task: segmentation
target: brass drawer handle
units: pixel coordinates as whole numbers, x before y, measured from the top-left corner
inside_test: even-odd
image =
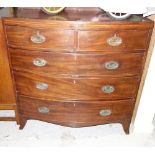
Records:
[[[46,66],[47,62],[46,60],[39,58],[37,58],[33,60],[33,64],[36,66],[41,67]]]
[[[33,43],[40,44],[46,41],[46,40],[45,36],[44,36],[40,34],[39,33],[38,31],[36,34],[31,36],[31,40]]]
[[[37,83],[36,86],[37,89],[42,90],[46,90],[48,88],[48,84],[44,83]]]
[[[118,46],[122,44],[122,38],[121,38],[117,36],[116,37],[116,33],[114,36],[107,39],[107,43],[111,46]]]
[[[46,107],[39,107],[38,110],[39,113],[48,113],[49,111],[50,110]]]
[[[107,61],[109,62],[105,62],[105,68],[109,70],[114,70],[118,68],[119,68],[119,63],[116,61]]]
[[[104,85],[106,86],[102,86],[101,90],[104,94],[105,93],[109,94],[114,92],[115,91],[115,87],[110,85]]]
[[[112,111],[109,109],[103,109],[105,110],[100,110],[99,114],[101,115],[99,116],[108,116],[112,114]]]

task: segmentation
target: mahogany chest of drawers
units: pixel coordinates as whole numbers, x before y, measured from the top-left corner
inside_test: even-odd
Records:
[[[129,128],[143,70],[153,26],[153,21],[136,16],[124,21],[115,21],[108,18],[101,12],[90,11],[77,14],[71,11],[66,11],[59,15],[46,18],[40,13],[36,18],[21,12],[15,17],[3,18],[11,69],[13,77],[20,120],[20,129],[24,127],[28,119],[34,119],[72,127],[80,127],[110,123],[122,123],[125,133],[129,133]]]

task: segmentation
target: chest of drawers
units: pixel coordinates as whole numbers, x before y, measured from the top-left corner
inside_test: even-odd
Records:
[[[131,17],[128,21],[114,21],[105,16],[98,16],[98,13],[94,13],[90,16],[91,12],[87,12],[88,18],[81,13],[78,18],[69,17],[73,12],[67,12],[67,17],[65,13],[57,20],[41,18],[37,19],[25,18],[26,14],[20,17],[8,18],[3,19],[5,30],[11,68],[13,76],[16,93],[18,109],[20,118],[20,129],[24,127],[28,119],[35,119],[62,125],[73,127],[80,127],[110,123],[122,123],[125,133],[129,133],[129,128],[140,82],[146,57],[153,25],[150,20],[137,17],[138,21],[135,21],[135,17]],[[94,17],[99,20],[93,21]]]

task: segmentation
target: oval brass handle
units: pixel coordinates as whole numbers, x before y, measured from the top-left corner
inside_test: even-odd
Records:
[[[99,114],[101,115],[99,116],[108,116],[112,114],[112,111],[109,109],[103,109],[105,110],[100,110]]]
[[[38,112],[43,113],[48,113],[49,111],[50,110],[46,107],[38,107]]]
[[[114,36],[107,39],[107,43],[111,46],[118,46],[122,44],[122,38],[117,36],[116,37],[116,33]]]
[[[38,31],[37,33],[31,36],[31,40],[33,43],[40,44],[46,41],[46,40],[45,36],[44,36],[40,34],[39,33]]]
[[[113,93],[115,91],[115,87],[110,85],[104,85],[106,86],[102,86],[101,91],[108,94]]]
[[[33,60],[33,64],[36,66],[41,67],[46,66],[47,62],[46,60],[39,58],[37,58]]]
[[[44,83],[37,83],[36,86],[37,89],[42,90],[46,90],[48,88],[48,84]]]
[[[105,62],[105,68],[109,70],[114,70],[118,68],[119,66],[119,62],[115,61],[107,61],[109,62]]]

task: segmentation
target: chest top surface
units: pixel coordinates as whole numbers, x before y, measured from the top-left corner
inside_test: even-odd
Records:
[[[112,19],[106,15],[106,13],[102,10],[98,8],[75,8],[69,7],[71,8],[65,8],[61,13],[54,15],[49,15],[45,13],[39,8],[1,8],[0,11],[0,17],[9,20],[13,19],[20,20],[22,19],[27,20],[43,20],[58,23],[67,23],[82,24],[87,23],[100,24],[104,24],[127,25],[146,25],[153,25],[153,22],[150,20],[139,15],[133,15],[129,18],[125,20],[121,21],[119,21]],[[42,24],[47,24],[45,23],[39,23]]]

